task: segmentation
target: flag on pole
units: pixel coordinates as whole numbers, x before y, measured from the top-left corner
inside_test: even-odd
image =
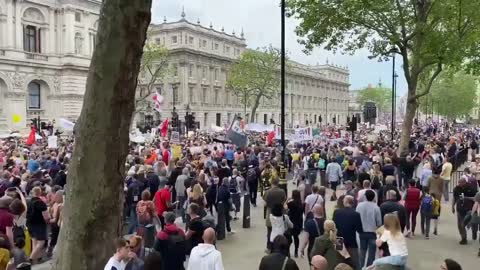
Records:
[[[159,112],[163,111],[162,110],[164,99],[164,97],[158,92],[158,88],[157,90],[153,97],[154,105],[155,110]]]
[[[160,127],[161,131],[161,136],[163,137],[167,137],[168,131],[169,120],[170,119],[166,118],[163,123],[162,123]]]
[[[273,140],[275,137],[275,131],[271,131],[267,136],[266,141],[267,145],[269,146],[273,145]]]
[[[249,141],[247,136],[243,131],[240,125],[241,125],[240,120],[236,117],[235,117],[230,128],[227,132],[227,138],[234,144],[238,147],[242,148],[248,146]]]
[[[26,144],[30,146],[34,144],[36,140],[36,131],[35,127],[32,127],[29,135],[26,141]]]

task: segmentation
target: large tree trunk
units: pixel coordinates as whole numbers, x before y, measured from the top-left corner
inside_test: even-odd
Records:
[[[416,111],[418,107],[418,100],[410,100],[411,97],[415,96],[414,94],[410,94],[411,92],[410,90],[407,99],[406,110],[402,126],[402,131],[400,140],[400,144],[399,148],[398,153],[402,158],[407,155],[409,151],[409,144],[411,137],[413,123],[416,115]]]
[[[77,126],[76,143],[69,171],[62,230],[59,242],[60,246],[54,269],[61,270],[102,270],[108,259],[115,252],[113,242],[121,233],[122,208],[124,197],[123,192],[124,164],[128,149],[129,129],[134,107],[137,78],[147,30],[151,19],[151,0],[104,0],[99,23],[98,40],[92,59],[88,76],[83,107]]]
[[[256,111],[258,108],[260,104],[260,102],[262,95],[257,95],[259,96],[256,96],[254,103],[252,107],[250,118],[250,122],[253,123],[255,122],[255,117]]]

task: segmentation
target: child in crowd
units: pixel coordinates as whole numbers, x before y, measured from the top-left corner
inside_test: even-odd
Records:
[[[430,228],[431,220],[432,215],[434,206],[434,199],[428,192],[426,189],[422,197],[420,209],[421,225],[421,229],[422,233],[425,237],[425,239],[429,239]]]
[[[433,193],[431,193],[431,195],[433,199],[433,206],[431,219],[433,220],[434,228],[433,233],[434,235],[438,235],[438,219],[440,215],[441,211],[441,204],[439,200],[440,199],[437,199],[435,194]]]

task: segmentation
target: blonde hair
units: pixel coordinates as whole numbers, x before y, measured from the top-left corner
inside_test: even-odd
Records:
[[[198,184],[198,183],[194,185],[192,189],[192,199],[196,200],[197,199],[201,198],[203,194],[203,190],[200,184]]]
[[[335,243],[337,235],[337,229],[335,223],[331,220],[326,220],[324,223],[324,234],[328,235],[330,240]]]
[[[386,230],[390,231],[390,232],[392,236],[396,236],[401,235],[401,229],[400,222],[398,216],[394,213],[389,213],[391,214],[386,214],[384,218],[384,226]]]

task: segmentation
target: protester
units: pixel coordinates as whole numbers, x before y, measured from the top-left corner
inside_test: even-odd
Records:
[[[192,249],[190,256],[187,270],[224,270],[222,259],[220,251],[216,250],[215,245],[216,238],[215,235],[215,231],[211,228],[209,228],[204,231],[203,235],[203,239],[204,243],[202,243]]]
[[[404,192],[404,197],[406,213],[406,227],[408,235],[414,236],[415,234],[416,223],[417,215],[420,209],[421,201],[421,197],[422,195],[420,190],[416,187],[416,183],[414,179],[410,180],[408,189]]]
[[[323,207],[319,203],[313,206],[312,216],[307,218],[305,222],[304,237],[300,249],[301,257],[304,257],[304,250],[308,243],[307,253],[309,260],[311,259],[310,254],[314,244],[316,238],[324,234],[324,224],[325,220]]]
[[[340,183],[343,175],[342,172],[341,165],[336,162],[332,159],[328,164],[326,167],[326,176],[331,189],[333,190],[333,194],[331,200],[336,200],[336,191],[337,187]]]
[[[174,205],[171,201],[172,201],[171,187],[170,183],[166,183],[164,187],[156,192],[154,199],[156,209],[159,220],[160,220],[162,229],[163,229],[165,224],[164,220],[163,213],[169,210],[171,210]]]
[[[443,160],[442,170],[441,171],[440,176],[443,180],[444,184],[444,189],[443,187],[445,201],[448,202],[449,200],[449,189],[453,167],[452,162],[451,164],[450,159],[451,155]]]
[[[463,222],[466,216],[468,211],[472,210],[474,203],[474,197],[476,192],[471,186],[467,184],[466,178],[461,178],[458,180],[458,184],[453,190],[452,213],[457,215],[457,225],[461,238],[460,245],[467,245],[467,235],[465,226]]]
[[[354,197],[347,195],[344,199],[344,208],[335,210],[333,216],[333,220],[338,230],[338,236],[343,237],[345,246],[352,259],[352,263],[355,269],[359,269],[358,247],[357,240],[357,233],[362,235],[363,230],[361,217],[359,213],[355,211],[354,206]]]
[[[229,182],[227,177],[225,177],[221,183],[218,190],[217,199],[217,204],[223,204],[224,213],[225,217],[225,221],[226,229],[229,234],[233,234],[236,232],[231,229],[231,220],[230,211],[231,209],[235,210],[235,206],[232,201],[231,195],[229,187]],[[220,224],[221,227],[224,224]]]
[[[375,244],[376,234],[376,229],[382,225],[381,214],[380,209],[374,201],[375,197],[375,193],[371,190],[366,190],[365,195],[366,201],[358,203],[356,210],[360,215],[362,223],[363,233],[359,234],[360,244],[360,267],[369,266],[372,264],[375,258],[376,248]]]
[[[291,231],[292,236],[294,245],[294,257],[297,258],[298,256],[298,251],[300,244],[299,236],[302,230],[303,224],[303,205],[300,196],[300,191],[296,190],[292,190],[292,197],[288,202],[287,200],[288,214],[289,218],[293,224],[293,227]]]
[[[186,240],[184,231],[175,224],[176,217],[174,213],[170,212],[165,212],[164,214],[165,224],[164,229],[157,234],[157,237],[154,245],[154,249],[162,255],[163,259],[162,261],[164,269],[179,270],[184,270],[184,263],[186,259],[185,253],[186,249]]]
[[[327,270],[328,268],[328,263],[326,259],[322,256],[320,255],[316,255],[312,258],[311,265],[313,268],[313,270]]]
[[[287,239],[282,235],[277,235],[273,241],[272,248],[272,252],[269,254],[263,257],[260,263],[259,270],[300,270],[296,263],[293,259],[289,258],[289,244]]]
[[[305,200],[305,215],[307,215],[312,211],[313,207],[317,204],[323,205],[324,199],[319,193],[319,187],[315,185],[313,186],[312,187],[312,194],[308,195]]]
[[[286,194],[284,190],[278,187],[279,181],[278,177],[271,180],[271,187],[264,195],[265,204],[266,210],[266,217],[270,217],[270,214],[274,206],[279,204],[282,205],[285,203],[286,199]],[[267,236],[267,250],[271,250],[271,242],[270,238],[272,231],[272,227],[270,218],[266,218]]]
[[[404,232],[407,220],[406,211],[405,207],[400,203],[396,201],[396,194],[394,190],[389,190],[386,195],[387,201],[383,202],[380,207],[381,212],[382,216],[382,222],[383,224],[384,216],[387,214],[392,213],[396,213],[399,219],[402,233]]]
[[[199,205],[195,203],[191,203],[188,209],[188,213],[190,217],[190,221],[188,227],[186,235],[187,243],[186,253],[189,254],[193,248],[197,246],[201,243],[203,243],[203,235],[205,228],[201,218],[200,213],[201,209]]]
[[[321,255],[327,260],[328,264],[328,270],[333,270],[338,264],[347,262],[349,258],[348,251],[347,253],[344,246],[343,249],[344,253],[340,253],[336,248],[337,234],[337,230],[335,224],[332,220],[326,220],[324,224],[324,234],[319,237],[315,239],[315,242],[312,250],[310,254],[312,258],[317,255]]]
[[[32,197],[28,205],[27,212],[27,226],[32,239],[32,252],[30,255],[30,261],[33,263],[38,263],[41,259],[43,254],[42,253],[44,249],[45,243],[48,239],[47,230],[47,223],[51,220],[48,212],[48,208],[46,204],[41,198],[42,192],[40,187],[34,187],[32,190]]]

